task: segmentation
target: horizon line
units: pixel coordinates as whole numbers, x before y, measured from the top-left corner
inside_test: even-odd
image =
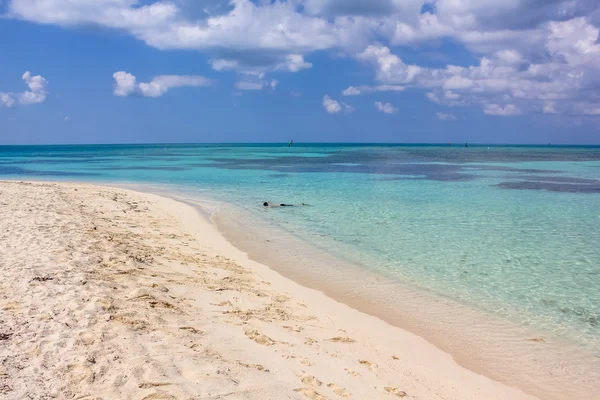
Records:
[[[295,140],[294,145],[300,146],[305,145],[371,145],[416,146],[420,145],[427,146],[462,146],[466,144],[473,146],[500,146],[511,147],[526,146],[547,147],[558,146],[581,147],[591,147],[600,146],[600,143],[583,143],[579,144],[571,143],[551,143],[496,143],[474,142],[340,142],[296,142]],[[51,143],[29,144],[17,144],[13,143],[7,144],[0,144],[0,147],[17,147],[54,146],[123,146],[164,145],[168,146],[185,145],[265,145],[286,144],[290,141],[282,141],[280,142],[136,142],[114,143]]]

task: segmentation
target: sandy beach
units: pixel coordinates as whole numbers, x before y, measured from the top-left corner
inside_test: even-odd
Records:
[[[418,336],[360,312],[286,278],[256,262],[226,241],[212,224],[189,205],[155,195],[85,184],[0,182],[0,399],[394,399],[535,399],[521,391],[461,367],[450,356]]]

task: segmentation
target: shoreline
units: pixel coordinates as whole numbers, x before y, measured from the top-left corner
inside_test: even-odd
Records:
[[[449,355],[462,367],[544,399],[562,399],[565,393],[584,399],[600,399],[600,395],[595,395],[600,389],[595,377],[600,377],[600,361],[592,354],[582,350],[572,343],[567,343],[531,328],[524,327],[458,302],[420,289],[415,289],[343,261],[321,250],[311,253],[311,261],[318,257],[324,260],[298,272],[299,265],[308,259],[303,257],[292,261],[294,255],[274,246],[272,240],[262,241],[270,236],[250,225],[227,226],[220,214],[206,209],[205,199],[192,194],[193,199],[167,190],[159,195],[193,206],[208,221],[213,224],[218,234],[234,247],[244,253],[252,260],[304,287],[316,290],[333,300],[422,338]],[[377,296],[381,291],[399,291],[391,305],[389,296]],[[333,264],[337,264],[338,271],[327,274],[321,273]],[[307,248],[293,249],[296,253],[313,246],[306,243]],[[407,304],[415,308],[410,311],[403,310]],[[357,288],[357,282],[369,282]],[[221,203],[211,199],[209,203]],[[276,236],[286,232],[278,231]],[[368,283],[374,284],[370,289]]]
[[[4,266],[0,271],[1,284],[0,313],[2,324],[0,355],[0,390],[10,398],[39,397],[100,399],[105,398],[175,399],[201,395],[207,398],[278,399],[390,398],[495,399],[534,399],[532,396],[461,367],[450,356],[418,336],[363,313],[286,278],[270,268],[253,260],[226,240],[195,208],[165,197],[99,185],[8,181],[0,183],[2,238],[5,244],[0,253]]]

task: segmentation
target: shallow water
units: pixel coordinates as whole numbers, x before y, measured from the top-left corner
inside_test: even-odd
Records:
[[[6,179],[42,179],[102,182],[111,181],[164,185],[191,194],[197,193],[230,203],[268,225],[276,226],[337,257],[408,286],[419,288],[575,344],[600,355],[600,147],[377,146],[321,145],[288,147],[278,145],[245,146],[219,145],[61,146],[0,147],[0,177]],[[262,201],[306,203],[311,206],[264,210]]]

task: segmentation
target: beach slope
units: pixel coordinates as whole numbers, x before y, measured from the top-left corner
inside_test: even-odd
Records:
[[[191,207],[167,198],[120,189],[80,184],[52,183],[0,182],[0,399],[358,399],[533,399],[524,393],[463,368],[448,355],[417,336],[345,306],[316,291],[302,287],[252,260],[228,243],[211,224]]]

